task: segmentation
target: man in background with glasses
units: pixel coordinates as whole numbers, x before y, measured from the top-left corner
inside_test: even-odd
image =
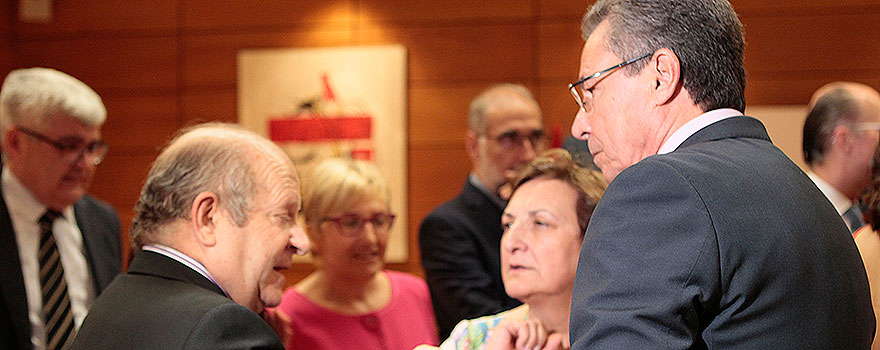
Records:
[[[815,92],[810,105],[811,109],[806,118],[803,131],[803,150],[805,160],[811,170],[808,174],[831,203],[852,233],[864,225],[858,199],[872,182],[872,160],[880,138],[880,93],[867,85],[849,82],[834,82],[825,85]]]
[[[594,160],[610,184],[591,217],[581,251],[572,299],[570,334],[573,349],[869,349],[874,331],[874,320],[865,269],[851,236],[831,205],[808,177],[773,144],[760,120],[741,115],[745,108],[744,42],[740,20],[727,0],[598,0],[582,20],[583,46],[578,79],[569,86],[579,108],[572,127],[573,136],[587,141]]]
[[[484,91],[471,102],[468,117],[468,129],[465,141],[466,149],[472,163],[472,170],[459,196],[438,207],[423,220],[419,234],[422,266],[425,270],[441,340],[446,338],[460,320],[501,312],[522,304],[506,294],[501,278],[500,255],[500,242],[502,234],[501,215],[506,203],[504,186],[508,179],[546,147],[540,108],[528,89],[522,85],[499,84]]]
[[[100,129],[106,118],[106,110],[99,96],[82,82],[64,73],[44,68],[14,70],[6,78],[0,91],[0,136],[2,140],[3,164],[0,185],[0,244],[4,251],[0,256],[0,342],[1,349],[44,349],[67,348],[95,298],[121,270],[120,223],[114,209],[107,204],[86,195],[97,166],[106,154],[107,146],[101,139]]]

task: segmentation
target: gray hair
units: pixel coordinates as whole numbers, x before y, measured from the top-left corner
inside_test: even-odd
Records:
[[[69,75],[53,69],[45,68],[16,69],[7,75],[0,90],[0,128],[4,131],[12,126],[25,124],[29,126],[43,125],[48,117],[61,113],[74,118],[85,125],[92,126],[102,125],[106,118],[106,109],[97,93],[84,83]],[[5,141],[5,132],[0,132],[0,141]]]
[[[242,227],[247,224],[250,205],[258,186],[252,167],[253,158],[261,155],[284,154],[281,150],[270,141],[235,124],[207,123],[185,129],[166,147],[153,164],[135,207],[135,212],[131,232],[133,243],[139,248],[146,243],[161,242],[162,227],[178,219],[190,219],[190,209],[193,201],[199,193],[207,191],[215,192],[237,226]]]
[[[505,83],[501,83],[493,86],[485,90],[470,102],[468,117],[468,126],[469,130],[479,133],[485,132],[487,115],[487,111],[496,103],[502,103],[506,100],[498,98],[501,93],[506,92],[511,92],[521,96],[528,102],[534,105],[540,114],[540,109],[536,100],[528,88],[521,84]]]
[[[741,23],[729,2],[725,0],[599,0],[582,19],[582,34],[585,41],[599,24],[607,20],[610,26],[604,47],[622,59],[630,59],[664,48],[672,50],[680,61],[683,86],[688,92],[696,105],[705,111],[720,108],[733,108],[742,112],[745,108],[745,71],[743,63],[744,41]],[[647,64],[644,59],[625,67],[626,74],[635,75]]]
[[[822,163],[825,154],[830,144],[833,129],[842,124],[858,122],[861,106],[856,96],[842,86],[831,89],[818,98],[806,118],[803,131],[803,151],[806,163],[810,165]]]

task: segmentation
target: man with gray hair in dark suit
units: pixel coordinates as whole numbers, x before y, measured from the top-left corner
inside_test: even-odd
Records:
[[[865,269],[851,235],[827,199],[792,161],[773,145],[761,121],[743,115],[745,100],[744,40],[738,16],[727,0],[598,0],[581,21],[584,41],[578,79],[569,86],[579,108],[572,126],[572,135],[588,142],[589,150],[609,184],[591,217],[580,254],[571,307],[570,334],[572,349],[869,349],[875,323]]]
[[[56,70],[44,68],[17,69],[7,76],[0,91],[0,137],[3,153],[3,168],[0,177],[0,246],[5,248],[0,259],[0,349],[46,349],[67,348],[93,301],[121,270],[120,223],[114,209],[107,204],[89,196],[86,192],[108,148],[101,138],[101,128],[107,113],[99,96],[83,82]]]

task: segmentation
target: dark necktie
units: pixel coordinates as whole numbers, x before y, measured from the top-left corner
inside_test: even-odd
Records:
[[[38,254],[40,271],[39,272],[43,305],[42,310],[47,338],[47,349],[68,349],[72,340],[74,331],[74,325],[70,299],[62,265],[60,260],[60,256],[52,230],[52,224],[61,214],[55,211],[49,210],[38,220],[41,234],[40,241],[40,248]]]
[[[852,233],[853,233],[864,225],[864,222],[862,218],[862,213],[857,203],[845,211],[843,216]]]

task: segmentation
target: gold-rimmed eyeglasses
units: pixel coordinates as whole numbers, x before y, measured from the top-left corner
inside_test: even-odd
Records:
[[[609,68],[602,70],[581,79],[574,83],[569,84],[568,87],[578,106],[586,112],[590,111],[592,107],[592,92],[595,87],[595,84],[588,89],[583,89],[583,98],[578,91],[578,87],[584,84],[588,79],[596,79],[602,76],[610,73],[644,58],[649,57],[654,53],[648,53],[641,56],[627,60]]]

